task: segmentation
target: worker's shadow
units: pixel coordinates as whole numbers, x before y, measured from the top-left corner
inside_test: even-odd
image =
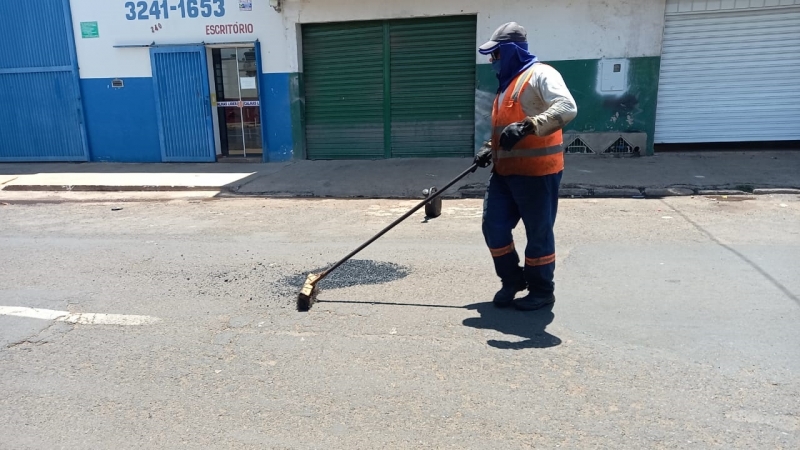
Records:
[[[501,309],[494,306],[491,302],[469,305],[464,308],[471,310],[476,310],[481,317],[465,319],[463,325],[479,329],[491,329],[507,335],[514,335],[527,339],[519,342],[495,340],[486,341],[489,346],[500,349],[520,350],[529,349],[540,349],[554,347],[560,345],[562,341],[557,337],[546,332],[546,328],[554,319],[554,314],[552,310],[552,306],[531,312],[522,312],[511,308]]]

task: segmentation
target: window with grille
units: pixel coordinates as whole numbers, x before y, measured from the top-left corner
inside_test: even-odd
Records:
[[[572,154],[590,154],[594,153],[590,147],[582,140],[579,138],[574,139],[565,149],[565,153]]]
[[[633,153],[634,149],[629,143],[622,138],[620,138],[616,141],[603,152],[606,153],[612,153],[616,154],[629,153]]]

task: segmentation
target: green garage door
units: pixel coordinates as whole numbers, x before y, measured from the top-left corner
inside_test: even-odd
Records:
[[[474,136],[475,66],[476,19],[473,15],[442,18],[304,25],[302,33],[306,116],[306,145],[309,159],[369,159],[399,157],[467,157],[473,155]]]

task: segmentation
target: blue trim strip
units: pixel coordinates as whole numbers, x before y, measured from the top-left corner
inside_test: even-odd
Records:
[[[36,73],[61,72],[70,72],[74,70],[74,66],[51,66],[49,67],[28,67],[20,68],[0,69],[0,75],[7,74]]]
[[[70,0],[62,0],[68,45],[70,50],[70,54],[72,65],[73,76],[76,90],[78,96],[77,101],[78,115],[80,122],[80,129],[82,144],[84,152],[85,161],[90,161],[90,154],[83,102],[83,98],[80,85],[80,77],[76,45],[74,37]]]
[[[39,156],[31,157],[25,156],[27,157],[0,157],[0,163],[15,162],[28,162],[26,163],[35,162],[88,162],[88,160],[82,156]]]
[[[205,111],[207,124],[206,129],[209,153],[208,160],[210,162],[215,162],[217,158],[216,151],[216,144],[215,133],[212,115],[211,95],[210,90],[208,68],[207,52],[205,46],[199,46],[198,50],[201,54],[203,78],[205,82],[201,83],[203,87],[203,93],[206,106]]]
[[[260,41],[256,40],[254,44],[256,53],[257,85],[260,104],[259,105],[259,111],[261,119],[262,149],[262,162],[269,162],[270,158],[269,156],[268,133],[267,116],[264,95],[266,88],[263,84],[261,74],[263,73]]]
[[[177,53],[200,52],[205,52],[205,48],[203,45],[193,44],[187,44],[185,45],[157,46],[151,48],[151,52],[156,53]]]
[[[225,45],[235,46],[244,44],[247,45],[253,44],[254,41],[244,41],[222,42],[211,42],[183,43],[174,43],[176,44],[164,43],[158,44],[154,41],[150,43],[136,44],[119,44],[111,46],[114,48],[131,48],[154,47],[170,47],[193,46]]]
[[[151,68],[153,88],[156,107],[156,115],[158,127],[158,131],[161,154],[161,160],[166,162],[166,145],[164,131],[159,88],[158,84],[157,67],[154,55],[156,52],[154,48],[150,49]]]

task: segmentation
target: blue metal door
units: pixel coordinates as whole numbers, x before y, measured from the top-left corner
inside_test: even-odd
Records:
[[[33,3],[28,0],[0,0],[0,106],[0,161],[88,161],[89,155],[80,93],[78,69],[69,0],[41,0]]]
[[[174,46],[172,47],[155,47],[151,49],[151,58],[161,145],[162,157],[164,162],[214,162],[216,158],[206,52],[204,46]]]

